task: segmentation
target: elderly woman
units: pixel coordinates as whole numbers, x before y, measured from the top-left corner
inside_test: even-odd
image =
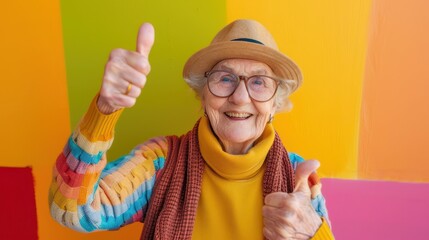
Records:
[[[150,70],[148,55],[154,40],[154,30],[150,24],[143,24],[139,32],[136,52],[119,49],[112,52],[106,66],[102,86],[79,125],[70,138],[56,162],[50,193],[51,215],[61,224],[82,232],[107,229],[115,229],[133,222],[145,222],[141,239],[333,239],[318,178],[314,172],[318,166],[317,161],[305,161],[297,155],[287,152],[271,123],[276,112],[290,108],[288,96],[300,86],[302,79],[301,72],[295,63],[279,51],[270,33],[259,22],[248,20],[238,20],[228,25],[217,34],[210,45],[191,56],[184,68],[184,78],[200,99],[204,114],[192,130],[182,136],[157,137],[143,143],[121,158],[107,164],[106,153],[113,141],[114,127],[124,108],[132,107],[140,94]]]

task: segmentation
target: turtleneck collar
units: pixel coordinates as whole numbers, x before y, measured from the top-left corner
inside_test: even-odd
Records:
[[[275,135],[274,129],[271,123],[267,124],[262,134],[247,153],[242,155],[235,155],[227,153],[223,150],[221,145],[211,129],[208,117],[202,117],[198,127],[198,137],[200,150],[203,157],[208,166],[215,172],[224,178],[234,180],[242,180],[250,178],[257,174],[263,165],[266,156],[274,141]]]

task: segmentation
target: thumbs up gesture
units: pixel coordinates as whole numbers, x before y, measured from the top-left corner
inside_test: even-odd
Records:
[[[136,51],[130,51],[123,49],[116,49],[111,51],[109,59],[106,65],[99,97],[97,101],[97,105],[100,111],[105,114],[109,114],[123,108],[133,107],[141,93],[141,89],[145,86],[146,78],[149,73],[151,68],[148,59],[150,51],[154,42],[154,29],[152,25],[147,22],[140,27],[138,34]]]
[[[265,237],[270,240],[287,239],[310,239],[316,232],[322,223],[320,216],[316,213],[311,204],[311,192],[308,183],[308,179],[311,173],[315,171],[320,165],[318,161],[313,160],[309,160],[299,164],[295,172],[296,186],[292,193],[275,192],[267,195],[265,198],[265,203],[263,207],[264,227],[263,232]]]

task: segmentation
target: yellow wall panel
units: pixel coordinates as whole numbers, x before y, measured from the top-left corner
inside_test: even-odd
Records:
[[[275,37],[281,50],[294,59],[302,69],[304,77],[303,87],[291,97],[294,104],[293,112],[278,114],[274,122],[279,133],[289,150],[297,153],[306,158],[318,158],[322,163],[319,173],[324,177],[357,178],[357,162],[359,122],[362,83],[367,43],[367,29],[370,6],[370,0],[360,1],[346,1],[342,0],[328,1],[292,1],[288,0],[250,1],[235,1],[229,0],[227,4],[227,22],[240,18],[252,18],[260,21],[269,28]]]

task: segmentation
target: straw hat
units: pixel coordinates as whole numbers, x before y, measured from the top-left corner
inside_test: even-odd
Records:
[[[214,65],[223,60],[228,59],[248,59],[262,62],[270,66],[276,76],[281,79],[297,80],[297,84],[296,88],[300,86],[302,82],[302,74],[298,66],[288,57],[279,51],[278,47],[274,39],[267,29],[263,25],[256,21],[252,20],[236,20],[225,27],[216,35],[209,46],[200,50],[191,56],[186,63],[183,70],[183,75],[186,80],[191,76],[203,77],[205,72],[211,70]]]

